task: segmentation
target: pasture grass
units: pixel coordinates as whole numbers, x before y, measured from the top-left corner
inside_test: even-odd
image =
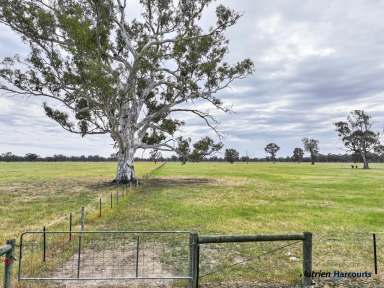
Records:
[[[305,231],[314,232],[314,251],[316,267],[327,269],[337,269],[341,263],[348,269],[372,269],[370,231],[383,231],[384,217],[384,186],[382,182],[384,175],[384,164],[372,164],[370,170],[351,169],[349,164],[337,163],[324,163],[313,165],[306,163],[237,163],[233,164],[223,163],[169,163],[157,170],[137,188],[130,191],[128,196],[115,209],[107,210],[100,219],[95,211],[87,220],[87,230],[185,230],[208,234],[299,233]],[[52,229],[63,229],[60,218],[85,205],[93,205],[100,195],[107,195],[116,188],[105,184],[114,177],[115,163],[67,163],[0,163],[0,215],[2,222],[0,240],[16,236],[22,231],[40,229],[44,225],[51,224]],[[292,273],[280,273],[273,258],[265,258],[263,266],[259,260],[241,268],[207,276],[206,281],[219,281],[226,278],[251,280],[255,278],[269,281],[297,283],[301,264],[300,246],[279,253],[279,267]],[[229,250],[234,258],[229,262],[212,252],[217,250],[209,248],[206,257],[224,269],[235,259],[242,261],[250,250],[255,255],[274,247],[262,246]],[[142,176],[156,166],[150,163],[138,163],[137,169]],[[354,259],[365,259],[363,265],[352,263]],[[335,234],[345,244],[336,242],[331,234]],[[213,263],[205,263],[203,269],[210,270]],[[271,267],[270,271],[257,271],[260,267]],[[383,255],[384,251],[381,244],[379,254]],[[380,233],[379,244],[384,239]],[[352,260],[348,266],[346,259]],[[296,259],[293,263],[291,257]]]
[[[107,184],[112,181],[116,170],[116,164],[112,162],[95,163],[89,162],[78,163],[74,162],[33,162],[11,163],[0,162],[0,240],[1,244],[6,239],[17,237],[22,232],[28,230],[41,230],[44,225],[51,229],[68,222],[68,216],[70,212],[74,212],[74,217],[78,217],[80,207],[91,205],[95,207],[100,196],[107,200],[110,191],[115,191],[114,187]],[[157,167],[152,163],[137,163],[136,168],[138,175],[142,175]]]
[[[272,164],[268,163],[237,164],[215,163],[190,163],[183,165],[176,163],[168,163],[129,196],[127,209],[114,210],[110,216],[114,221],[104,218],[105,224],[124,229],[141,228],[145,229],[152,228],[170,230],[195,230],[201,233],[280,233],[309,231],[316,232],[359,232],[382,231],[384,224],[384,165],[373,165],[371,170],[353,169],[347,164],[318,164],[314,165],[285,163]]]
[[[353,169],[347,164],[317,164],[313,166],[308,164],[278,163],[254,163],[250,164],[204,163],[181,165],[177,163],[168,163],[129,196],[126,204],[98,222],[99,229],[190,230],[205,234],[299,233],[309,231],[314,233],[314,270],[333,271],[339,269],[349,271],[373,271],[372,238],[371,231],[383,232],[384,216],[384,194],[382,181],[384,174],[384,165],[373,165],[371,170]],[[207,277],[205,281],[217,281],[227,279],[262,279],[266,281],[297,283],[300,277],[298,272],[301,268],[301,246],[282,251],[272,257],[259,259],[237,269],[227,271],[233,261],[245,254],[241,249],[234,249],[241,254],[226,260],[217,256],[215,261],[223,270]],[[251,255],[255,256],[269,250],[273,250],[279,246],[259,243]],[[227,245],[222,253],[228,255],[235,251]],[[380,246],[377,254],[384,255],[384,247]],[[209,264],[203,265],[202,270],[211,270]],[[378,234],[379,241],[383,242],[383,234]],[[291,263],[292,254],[295,262]],[[212,254],[204,258],[212,258]]]

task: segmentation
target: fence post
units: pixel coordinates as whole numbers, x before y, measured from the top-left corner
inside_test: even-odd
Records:
[[[43,262],[46,262],[46,228],[44,225],[43,230]]]
[[[85,208],[83,207],[81,207],[81,211],[80,226],[80,230],[78,244],[78,250],[77,273],[77,277],[79,280],[80,276],[80,271],[81,255],[82,237],[82,233],[84,229],[85,215]]]
[[[112,210],[113,206],[113,194],[111,191],[110,198],[110,207]]]
[[[373,233],[373,244],[374,260],[374,269],[376,276],[378,273],[377,256],[377,248],[376,239],[376,235],[377,234]]]
[[[198,279],[199,281],[199,245],[198,234],[196,233],[191,233],[190,236],[190,264],[189,268],[191,279],[189,288],[198,288],[199,286]]]
[[[72,213],[70,213],[69,218],[69,241],[73,240],[72,239]]]
[[[102,199],[100,196],[99,201],[99,217],[103,216],[102,215]]]
[[[304,232],[303,235],[304,235],[303,246],[303,281],[304,287],[310,287],[312,284],[311,274],[312,272],[312,233],[308,232]]]
[[[121,183],[117,182],[116,191],[116,202],[117,206],[119,202],[119,188],[120,184]]]
[[[80,231],[82,232],[84,230],[85,220],[85,208],[83,207],[81,207],[80,223]]]
[[[139,275],[139,253],[140,249],[139,251],[140,243],[140,236],[137,236],[136,243],[136,251],[135,268],[135,273],[137,279]]]
[[[5,254],[5,260],[4,279],[4,288],[11,288],[12,274],[12,270],[14,258],[14,252],[16,241],[17,240],[8,240],[7,239],[6,244],[11,246],[13,248]]]

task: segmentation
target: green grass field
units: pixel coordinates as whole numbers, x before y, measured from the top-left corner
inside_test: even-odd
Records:
[[[103,195],[115,189],[105,184],[112,179],[116,168],[116,163],[4,163],[0,163],[0,241],[18,236],[22,231],[31,230],[41,230],[44,225],[48,227],[63,223],[67,219],[70,212],[78,212],[80,207],[90,205],[99,199],[99,195]],[[156,166],[151,163],[138,163],[137,168],[138,175],[144,175]]]
[[[182,166],[178,164],[168,164],[155,174],[160,177],[173,178],[174,184],[150,189],[153,196],[145,202],[158,208],[154,210],[170,210],[175,224],[166,222],[165,226],[178,224],[184,228],[191,227],[204,232],[234,232],[247,233],[258,232],[329,231],[382,231],[384,224],[384,165],[373,165],[370,171],[352,169],[347,164],[318,164],[313,166],[306,164],[219,164],[201,163]],[[209,179],[206,184],[191,180],[189,185],[178,185],[177,177],[202,178]]]
[[[196,231],[202,234],[225,234],[286,233],[309,231],[321,234],[353,235],[357,232],[383,231],[384,223],[384,165],[371,165],[371,170],[353,169],[347,164],[317,164],[313,166],[305,163],[300,164],[288,163],[237,163],[232,165],[225,163],[189,163],[185,165],[178,163],[167,163],[128,195],[115,209],[105,209],[104,217],[98,218],[93,211],[87,219],[87,230],[181,230]],[[40,230],[44,224],[52,230],[65,228],[68,212],[78,211],[81,205],[96,209],[96,202],[100,195],[106,200],[115,187],[107,183],[114,177],[115,163],[0,163],[0,195],[1,241],[17,236],[24,230]],[[370,243],[355,238],[342,253],[356,253]],[[156,167],[154,163],[137,163],[136,168],[139,175],[143,175]],[[255,278],[254,266],[243,275],[231,274],[234,278],[240,277]],[[296,273],[301,266],[297,262],[292,269]],[[211,277],[211,281],[222,279],[216,275]],[[272,273],[266,279],[279,277]],[[297,274],[288,281],[296,282]],[[319,251],[319,259],[323,251]]]

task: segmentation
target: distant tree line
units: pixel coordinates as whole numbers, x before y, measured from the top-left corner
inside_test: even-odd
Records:
[[[43,157],[33,153],[29,153],[23,156],[16,155],[10,152],[0,154],[0,161],[7,162],[32,162],[36,161],[51,162],[71,161],[78,162],[98,162],[115,161],[116,159],[115,155],[111,155],[110,157],[105,157],[97,155],[79,156],[67,156],[59,154],[51,156]],[[190,162],[231,162],[229,163],[238,162],[263,162],[274,161],[269,157],[258,157],[240,156],[238,151],[232,148],[226,151],[225,157],[213,156],[200,159],[198,161],[190,160]],[[352,154],[319,154],[315,157],[317,162],[360,162],[361,160],[358,155]],[[273,160],[280,162],[301,162],[312,163],[312,157],[302,157],[303,153],[302,148],[294,148],[297,149],[301,149],[301,151],[296,152],[293,156],[281,157],[277,157]],[[144,158],[136,157],[135,161],[145,161],[162,162],[166,161],[171,162],[177,162],[181,160],[176,155],[165,157],[160,153],[153,153],[150,158]],[[367,157],[371,162],[380,163],[384,163],[384,154],[368,153]]]
[[[227,148],[224,153],[224,158],[214,155],[224,147],[222,143],[215,143],[211,138],[206,137],[192,144],[190,139],[179,139],[180,144],[176,150],[177,155],[173,155],[165,158],[157,148],[151,151],[148,158],[135,158],[136,161],[151,161],[155,162],[174,161],[179,161],[183,164],[190,162],[214,161],[221,162],[225,161],[230,163],[239,162],[263,162],[267,161],[292,162],[309,162],[314,165],[317,162],[354,162],[352,163],[362,162],[364,170],[369,168],[369,162],[384,163],[384,146],[380,142],[381,134],[372,130],[372,123],[371,116],[367,114],[362,110],[355,110],[349,113],[346,121],[341,121],[334,123],[336,130],[348,153],[342,154],[323,154],[319,153],[319,140],[306,137],[302,139],[303,148],[295,147],[291,156],[283,157],[276,157],[280,147],[275,143],[270,143],[266,145],[264,149],[268,156],[261,158],[252,158],[247,155],[241,156],[237,150],[232,148]],[[23,161],[44,161],[48,162],[63,161],[84,161],[92,162],[115,161],[117,157],[113,154],[109,157],[103,157],[98,155],[80,156],[75,156],[55,155],[47,157],[42,157],[33,153],[29,153],[23,156],[15,155],[9,151],[0,155],[0,161],[10,162]],[[305,152],[309,153],[309,157],[305,157]],[[356,164],[351,167],[357,168]]]
[[[20,162],[24,161],[29,162],[39,161],[50,162],[69,161],[88,162],[96,162],[111,161],[115,161],[116,159],[114,155],[112,155],[109,157],[104,157],[97,155],[93,155],[83,156],[85,155],[77,156],[67,156],[60,154],[54,155],[52,156],[42,157],[34,153],[28,153],[23,156],[16,155],[11,152],[8,152],[0,154],[0,161],[9,162]]]

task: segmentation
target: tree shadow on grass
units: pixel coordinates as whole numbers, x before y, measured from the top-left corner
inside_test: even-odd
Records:
[[[117,187],[116,183],[114,183],[111,181],[103,181],[101,182],[93,183],[86,186],[89,189],[95,190],[95,191],[108,189],[115,188]]]
[[[218,182],[214,179],[204,178],[154,178],[145,178],[139,179],[139,187],[175,187],[186,186],[190,187],[192,186],[212,184]],[[114,188],[116,189],[117,187],[116,183],[113,183],[109,181],[104,182],[100,182],[87,185],[87,188],[97,191],[102,190]],[[126,185],[120,185],[120,188],[124,188]]]
[[[148,179],[143,179],[141,182],[142,185],[146,187],[146,186],[163,187],[172,187],[189,186],[187,187],[195,186],[211,184],[217,183],[215,179],[203,178],[150,178]]]

